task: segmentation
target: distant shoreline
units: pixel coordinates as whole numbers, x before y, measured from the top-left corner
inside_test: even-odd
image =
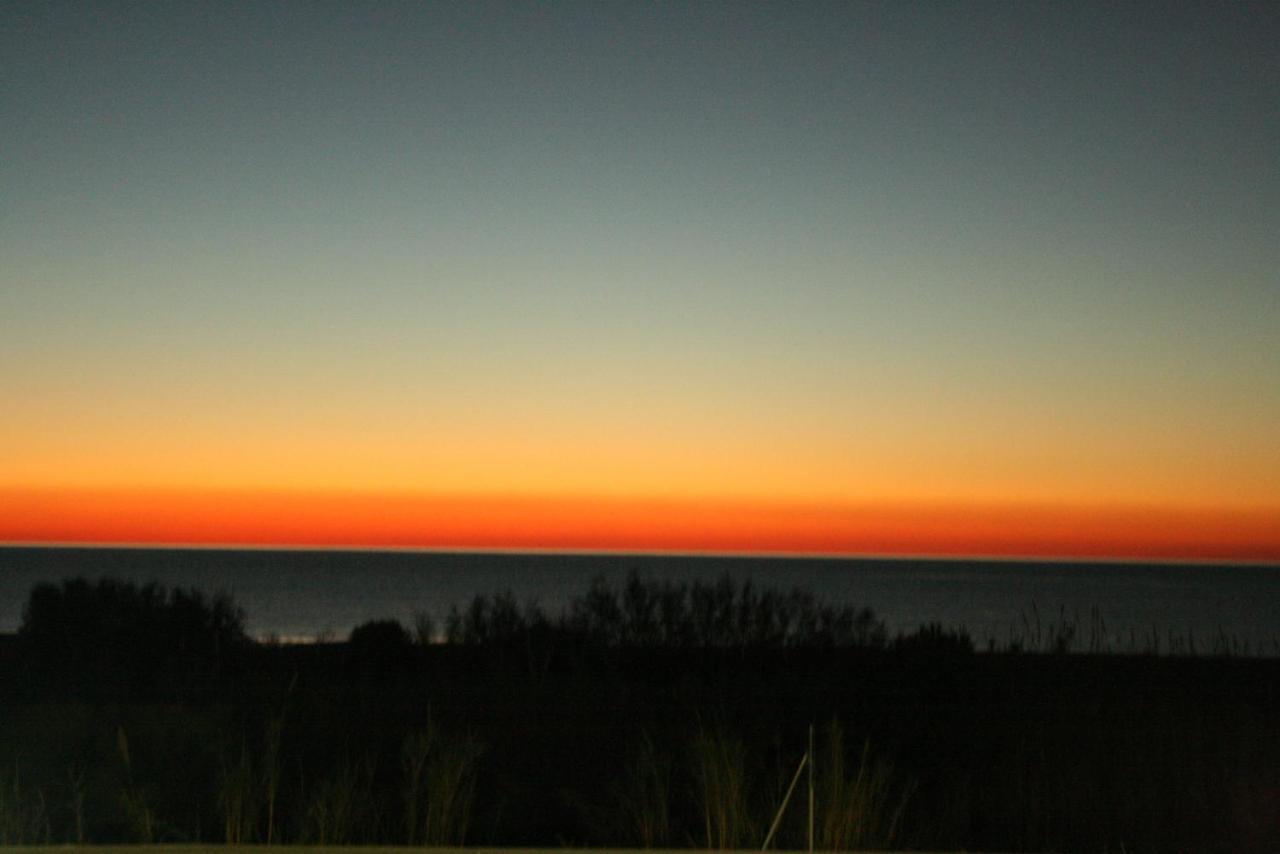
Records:
[[[1131,557],[983,554],[883,553],[860,553],[630,549],[416,546],[363,546],[240,544],[176,544],[164,543],[0,542],[0,551],[81,551],[253,553],[286,553],[465,555],[522,557],[557,556],[620,559],[633,557],[680,560],[731,560],[852,562],[1042,564],[1059,566],[1088,565],[1195,567],[1211,566],[1268,568],[1280,570],[1280,561],[1273,560]]]

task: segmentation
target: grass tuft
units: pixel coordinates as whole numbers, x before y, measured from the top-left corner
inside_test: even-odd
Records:
[[[738,849],[751,844],[756,836],[749,809],[746,764],[746,749],[741,739],[722,728],[700,730],[691,741],[689,754],[695,798],[703,818],[705,836],[704,847],[720,850]]]
[[[401,758],[405,840],[409,845],[454,846],[463,844],[469,827],[476,785],[476,765],[483,748],[471,737],[452,738],[445,736],[436,724],[429,720],[426,726],[408,733],[402,745]]]

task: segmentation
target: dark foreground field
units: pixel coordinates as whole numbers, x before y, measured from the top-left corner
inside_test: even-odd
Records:
[[[717,644],[657,642],[667,635],[601,634],[588,624],[487,620],[451,626],[452,643],[418,643],[394,624],[364,626],[348,643],[277,647],[244,641],[207,600],[162,598],[164,615],[188,609],[187,629],[174,629],[181,620],[70,619],[63,598],[33,609],[21,636],[0,642],[0,842],[224,842],[344,844],[759,848],[815,727],[815,827],[817,847],[1085,851],[1280,851],[1280,661],[1272,659],[974,652],[962,638],[933,630],[894,643],[862,628],[843,635],[789,635],[777,642],[743,632],[722,635]],[[803,775],[775,838],[779,848],[803,848],[806,842],[807,778]]]

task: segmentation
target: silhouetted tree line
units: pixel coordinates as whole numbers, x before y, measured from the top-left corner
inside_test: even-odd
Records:
[[[885,627],[869,608],[826,603],[804,590],[759,589],[748,580],[740,583],[726,575],[711,583],[646,579],[633,571],[618,588],[599,576],[559,614],[550,615],[535,603],[520,604],[510,592],[476,596],[464,607],[451,607],[439,635],[428,613],[418,613],[413,634],[395,619],[372,620],[354,628],[347,642],[348,661],[360,667],[400,666],[409,647],[439,643],[461,648],[520,649],[527,653],[531,672],[545,670],[555,655],[590,649],[680,650],[685,649],[881,649],[889,647]],[[80,578],[36,585],[26,603],[18,636],[18,651],[34,691],[41,686],[83,694],[137,696],[208,691],[243,662],[245,652],[260,646],[244,633],[244,613],[225,592],[214,595],[152,583],[141,585],[110,578],[91,580]]]
[[[445,638],[449,643],[485,646],[556,633],[596,646],[636,648],[880,648],[886,646],[886,628],[869,608],[820,602],[810,591],[758,589],[748,580],[738,583],[726,575],[714,582],[687,582],[645,579],[633,571],[619,590],[598,575],[585,593],[572,599],[564,614],[554,619],[533,602],[521,607],[510,593],[476,596],[465,609],[452,608],[445,623]]]

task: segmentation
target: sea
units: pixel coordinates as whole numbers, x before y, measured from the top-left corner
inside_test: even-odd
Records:
[[[929,624],[968,632],[978,649],[1018,647],[1033,650],[1063,645],[1073,651],[1223,653],[1280,657],[1280,565],[1246,565],[953,559],[714,556],[622,554],[277,549],[273,550],[0,546],[0,633],[18,631],[24,605],[34,585],[77,577],[105,577],[230,594],[245,613],[247,631],[258,639],[297,642],[344,639],[355,625],[374,619],[397,619],[411,627],[424,614],[441,627],[451,607],[464,608],[475,596],[508,593],[555,616],[598,577],[619,588],[631,572],[656,581],[712,582],[725,575],[760,589],[804,589],[824,602],[871,608],[893,637]]]

